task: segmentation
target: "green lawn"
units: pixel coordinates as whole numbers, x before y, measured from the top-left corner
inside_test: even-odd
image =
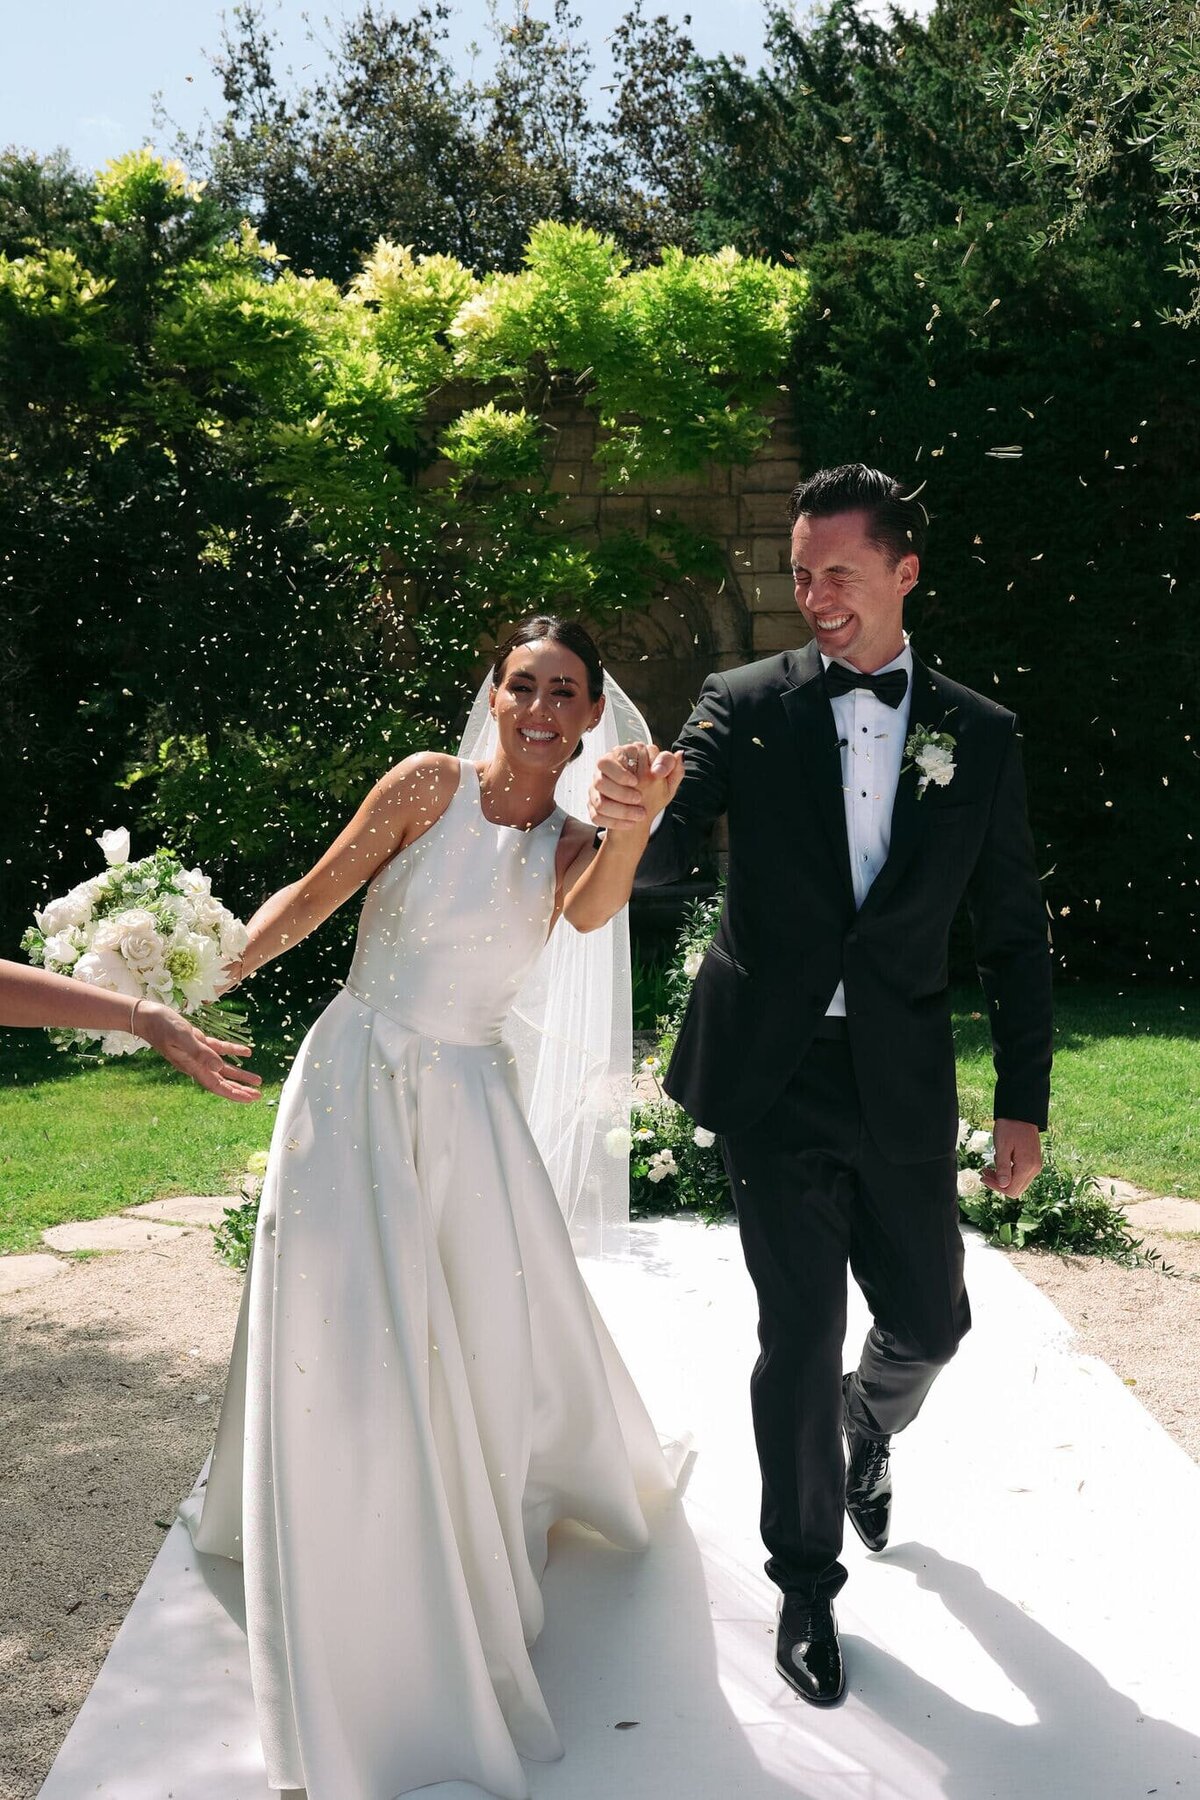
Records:
[[[268,1145],[286,1052],[278,1038],[260,1043],[250,1061],[264,1077],[264,1098],[253,1105],[232,1104],[207,1093],[157,1059],[147,1056],[90,1067],[55,1049],[41,1032],[0,1031],[0,1253],[31,1248],[48,1225],[92,1218],[162,1196],[232,1191],[250,1152]]]
[[[270,1105],[241,1106],[219,1101],[150,1057],[86,1068],[52,1048],[41,1033],[0,1032],[0,1252],[31,1248],[48,1224],[94,1217],[164,1195],[232,1191],[250,1152],[267,1146],[275,1114]],[[1194,990],[1165,988],[1120,994],[1112,988],[1063,988],[1057,997],[1056,1058],[1052,1130],[1059,1159],[1072,1154],[1088,1171],[1121,1177],[1160,1192],[1200,1198],[1200,1060],[1197,1043],[1200,1003]],[[984,1022],[972,1016],[982,997],[963,988],[956,1013],[963,1112],[981,1123],[991,1116],[991,1064]],[[264,1075],[266,1101],[275,1100],[290,1051],[281,1034],[261,1032],[252,1064]]]
[[[1051,1131],[1060,1160],[1070,1154],[1088,1172],[1123,1178],[1157,1192],[1200,1198],[1200,991],[1184,988],[1129,989],[1065,986],[1056,993],[1055,1065],[1052,1081]],[[990,1118],[992,1086],[991,1056],[985,1021],[972,1016],[983,995],[961,989],[955,1021],[959,1055],[960,1100],[964,1114],[981,1123]]]

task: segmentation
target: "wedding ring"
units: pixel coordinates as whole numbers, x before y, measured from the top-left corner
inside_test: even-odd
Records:
[[[631,772],[636,772],[638,761],[636,753],[627,752],[622,755],[622,761],[627,770]]]

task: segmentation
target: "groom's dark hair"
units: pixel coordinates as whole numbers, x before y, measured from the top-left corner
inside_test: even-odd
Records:
[[[867,533],[871,542],[895,563],[910,552],[923,557],[929,515],[914,492],[907,493],[894,477],[859,462],[821,470],[798,483],[790,497],[789,514],[792,525],[801,517],[826,517],[849,511],[860,511],[867,515]]]

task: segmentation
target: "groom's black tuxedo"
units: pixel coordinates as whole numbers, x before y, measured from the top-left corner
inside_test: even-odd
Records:
[[[866,1123],[896,1163],[931,1159],[953,1146],[958,1114],[947,986],[950,924],[965,894],[991,1023],[997,1073],[994,1114],[1046,1126],[1051,1046],[1050,964],[1047,928],[1028,823],[1015,715],[914,660],[909,733],[923,725],[954,737],[954,778],[919,795],[916,769],[905,767],[897,786],[888,859],[857,914],[851,881],[839,744],[815,643],[708,679],[676,746],[685,754],[685,778],[638,868],[639,886],[674,880],[693,868],[699,839],[719,814],[728,815],[729,852],[726,902],[718,931],[698,974],[665,1084],[696,1121],[721,1134],[744,1131],[769,1111],[811,1043],[839,980],[844,979],[849,1040]]]
[[[839,1589],[845,1470],[839,1443],[843,1412],[860,1439],[885,1439],[908,1424],[969,1325],[956,1197],[956,1094],[947,969],[950,923],[965,896],[989,1011],[996,1067],[995,1116],[1045,1126],[1051,1053],[1050,951],[1025,800],[1015,716],[914,660],[907,733],[923,726],[954,738],[952,780],[919,793],[911,756],[900,764],[885,858],[857,911],[842,783],[855,775],[855,746],[839,739],[817,646],[709,677],[676,747],[685,753],[685,777],[643,857],[638,881],[653,886],[691,871],[702,834],[721,813],[729,820],[728,880],[722,919],[695,981],[664,1085],[698,1122],[720,1134],[749,1270],[758,1293],[760,1353],[750,1384],[763,1487],[762,1527],[771,1579],[802,1601],[831,1596]],[[867,1297],[874,1321],[856,1371],[842,1383],[847,1264]],[[825,1016],[840,981],[846,1020]],[[872,768],[869,736],[858,768]]]

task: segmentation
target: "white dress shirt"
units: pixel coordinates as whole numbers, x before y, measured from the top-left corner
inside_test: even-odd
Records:
[[[839,739],[845,812],[855,906],[859,909],[888,856],[893,806],[908,732],[912,686],[912,652],[907,640],[901,654],[872,675],[903,669],[909,678],[904,698],[896,709],[888,706],[867,689],[857,688],[830,698]],[[840,981],[827,1010],[827,1017],[844,1017],[846,1012],[844,985]],[[827,670],[834,659],[822,655],[822,664]]]

